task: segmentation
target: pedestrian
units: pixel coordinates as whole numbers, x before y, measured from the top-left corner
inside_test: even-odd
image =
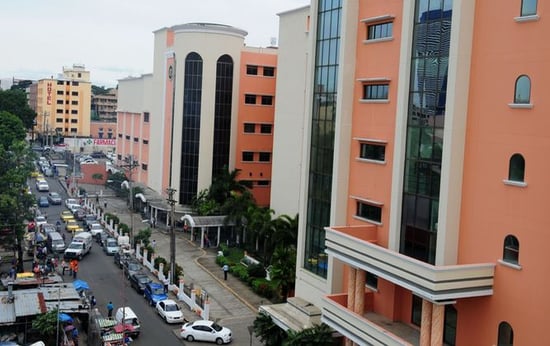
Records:
[[[78,341],[79,333],[77,328],[74,328],[72,331],[72,339],[75,346],[78,346]]]
[[[76,279],[77,277],[77,273],[79,269],[79,267],[78,262],[76,262],[73,268],[73,279]]]
[[[156,220],[154,216],[152,216],[151,219],[151,224],[152,228],[155,228],[156,226]]]
[[[153,250],[154,252],[156,248],[156,241],[157,240],[153,239],[151,245],[151,246]]]
[[[94,309],[97,303],[97,301],[94,295],[92,295],[90,301],[92,309]]]
[[[12,266],[9,273],[9,277],[12,279],[15,279],[16,275],[16,270],[15,266]]]
[[[108,318],[111,318],[112,316],[112,314],[114,307],[113,303],[110,300],[108,304],[107,303]]]
[[[229,268],[228,264],[224,264],[223,269],[222,267],[224,274],[224,279],[226,282],[228,274],[229,270]]]
[[[67,264],[65,260],[63,259],[61,263],[62,271],[62,276],[66,275],[65,274],[65,272],[67,268]]]
[[[164,290],[165,293],[168,293],[168,289],[170,281],[169,280],[166,276],[163,280]]]
[[[104,201],[104,208],[106,211],[107,207],[107,201]]]

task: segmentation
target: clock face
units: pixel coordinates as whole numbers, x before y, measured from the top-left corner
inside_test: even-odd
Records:
[[[170,65],[168,71],[168,76],[171,81],[173,77],[173,67],[174,66]]]

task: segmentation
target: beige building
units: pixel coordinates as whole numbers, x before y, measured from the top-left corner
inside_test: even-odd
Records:
[[[90,111],[91,93],[90,72],[85,70],[84,65],[75,64],[71,67],[63,67],[63,73],[56,78],[44,79],[39,80],[37,84],[33,84],[30,88],[36,88],[36,103],[32,105],[37,114],[35,132],[40,135],[51,135],[87,137],[90,136]]]
[[[116,122],[117,116],[117,97],[118,93],[117,89],[110,89],[107,94],[102,94],[92,95],[91,101],[91,105],[92,113],[95,115],[94,120],[98,121],[111,122]]]

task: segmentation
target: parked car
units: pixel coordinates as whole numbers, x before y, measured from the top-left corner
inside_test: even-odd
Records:
[[[86,214],[85,210],[82,208],[77,208],[79,209],[75,209],[73,213],[74,216],[77,221],[82,221],[84,218]]]
[[[130,275],[134,274],[141,271],[143,269],[140,263],[134,260],[128,260],[124,263],[123,268],[124,274],[129,280]]]
[[[46,223],[41,226],[42,228],[42,232],[47,235],[48,233],[53,232],[57,232],[56,227],[55,225]]]
[[[180,308],[174,300],[167,299],[157,302],[156,307],[157,313],[163,318],[165,322],[170,323],[183,323],[185,319],[183,314]]]
[[[197,321],[186,323],[181,327],[180,336],[184,339],[190,342],[196,340],[214,342],[219,345],[226,343],[230,343],[232,340],[232,333],[230,329],[223,327],[212,321],[204,320],[197,320]]]
[[[39,207],[49,207],[49,202],[46,196],[40,196],[37,203]]]
[[[55,205],[61,205],[62,203],[62,199],[58,192],[49,192],[47,198],[50,204]]]
[[[146,285],[152,282],[148,275],[144,273],[139,272],[131,275],[129,281],[130,279],[130,283],[131,287],[135,289],[138,293],[142,294]]]
[[[87,229],[89,229],[91,224],[99,222],[95,214],[91,214],[89,213],[85,216],[84,221],[85,225]]]
[[[164,286],[162,284],[158,283],[153,283],[153,282],[146,285],[145,284],[144,293],[144,297],[145,299],[151,306],[155,306],[157,302],[163,300],[167,299],[167,295],[164,290]]]
[[[77,221],[73,219],[72,220],[68,220],[66,224],[66,231],[71,232],[75,232],[76,230],[81,228]]]
[[[36,228],[39,229],[42,225],[47,224],[47,220],[46,216],[42,215],[38,215],[40,216],[36,216],[34,221],[35,223]]]
[[[79,204],[77,199],[75,199],[69,198],[65,200],[65,203],[64,201],[66,207],[69,208],[69,205],[74,204]]]

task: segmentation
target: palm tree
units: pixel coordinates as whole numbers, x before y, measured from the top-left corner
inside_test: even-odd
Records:
[[[281,244],[284,246],[296,246],[297,242],[298,226],[299,218],[298,214],[293,218],[285,214],[286,215],[281,215],[273,221],[274,225],[275,231],[273,235],[273,242],[276,244]]]
[[[265,207],[259,207],[254,204],[249,207],[247,215],[249,219],[247,225],[247,229],[254,233],[256,240],[256,251],[259,251],[259,244],[260,240],[263,240],[263,263],[269,263],[272,251],[273,251],[272,236],[275,231],[274,224],[272,220],[273,210]]]
[[[262,343],[267,346],[277,346],[282,345],[284,341],[287,337],[287,333],[273,322],[272,318],[268,315],[264,313],[259,313],[255,320],[253,324],[255,336],[259,338]]]
[[[288,333],[288,338],[283,342],[282,346],[331,346],[336,345],[336,343],[332,336],[332,331],[328,325],[322,323],[313,327],[305,329],[301,331],[297,332],[290,330]]]
[[[224,223],[226,226],[232,224],[238,232],[241,243],[242,242],[244,231],[248,221],[247,214],[250,206],[256,203],[255,202],[251,192],[247,190],[241,193],[232,192],[221,208],[222,215],[226,215],[224,219]]]
[[[272,267],[270,276],[272,281],[276,283],[280,288],[280,293],[283,301],[286,301],[289,291],[294,288],[296,276],[296,251],[294,247],[284,246],[280,243],[276,248],[273,254],[271,265]]]
[[[216,201],[219,205],[223,205],[231,196],[232,192],[243,193],[252,187],[250,182],[242,180],[243,181],[238,181],[237,178],[241,170],[240,169],[236,169],[230,172],[225,166],[221,173],[214,178],[211,185],[209,189],[209,193],[208,197]]]

